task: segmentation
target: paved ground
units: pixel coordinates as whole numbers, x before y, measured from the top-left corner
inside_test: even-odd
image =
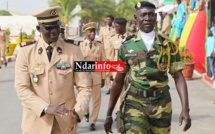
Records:
[[[215,99],[215,89],[208,83],[197,76],[194,76],[194,80],[187,82],[189,88],[190,106],[191,111],[190,112],[192,119],[192,128],[186,134],[205,134],[203,133],[211,134],[215,134],[215,126],[214,128],[215,120],[215,105],[212,100]],[[0,113],[0,134],[21,134],[21,129],[22,107],[20,102],[16,94],[14,86],[14,70],[15,62],[9,63],[7,68],[0,69],[0,104],[1,108]],[[97,130],[93,132],[89,132],[88,124],[83,120],[79,125],[79,129],[77,133],[80,134],[88,134],[92,133],[97,134],[104,134],[103,124],[104,122],[107,108],[109,99],[109,96],[105,95],[107,89],[106,87],[102,89],[102,104],[101,109],[98,120],[96,126]],[[180,102],[174,83],[171,78],[170,83],[170,91],[172,96],[173,106],[173,112],[172,127],[171,134],[182,134],[182,127],[178,127],[178,118],[181,110],[181,106]],[[114,123],[113,130],[114,134],[117,134]],[[114,116],[115,118],[115,113]]]

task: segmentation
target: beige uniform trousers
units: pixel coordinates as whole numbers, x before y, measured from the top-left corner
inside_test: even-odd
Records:
[[[55,117],[54,120],[53,127],[51,133],[52,134],[62,134],[62,132],[58,123]],[[76,134],[77,128],[78,130],[78,124],[77,126],[73,131],[72,129],[72,134]],[[22,133],[25,134],[29,134],[31,133],[25,132]],[[64,129],[64,131],[65,131],[65,130]]]
[[[0,42],[0,67],[2,65],[1,60],[2,57],[5,64],[6,63],[6,59],[5,50],[5,42]]]
[[[101,104],[101,84],[96,84],[98,85],[93,85],[92,88],[92,110],[89,117],[89,123],[97,124],[96,123],[99,113]],[[89,109],[88,109],[86,113],[89,113]]]
[[[110,73],[106,74],[105,82],[106,86],[108,89],[108,90],[111,89],[112,83],[110,79],[111,75],[110,77]]]

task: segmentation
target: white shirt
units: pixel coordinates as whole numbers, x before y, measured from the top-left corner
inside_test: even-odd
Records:
[[[150,50],[154,43],[155,36],[155,32],[153,29],[153,31],[149,33],[145,33],[141,31],[140,30],[141,37],[148,51]]]

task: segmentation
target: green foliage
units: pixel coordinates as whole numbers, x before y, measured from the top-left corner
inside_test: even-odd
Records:
[[[116,0],[49,0],[50,7],[51,6],[59,6],[63,7],[63,9],[60,14],[61,18],[62,21],[66,23],[64,24],[68,24],[69,21],[76,16],[78,16],[82,17],[82,20],[86,20],[90,21],[99,22],[99,24],[102,20],[106,20],[105,19],[108,14],[112,14],[115,18],[119,17],[123,17],[127,19],[128,20],[134,20],[134,15],[136,11],[134,7],[136,6],[134,5],[143,0],[120,0],[119,3],[116,3]],[[75,14],[71,14],[74,9],[77,5],[80,5],[82,9],[82,10]],[[150,2],[158,3],[158,1],[156,0],[151,0]]]
[[[22,32],[22,39],[34,39],[35,35],[31,34],[32,35],[27,35],[27,33],[26,32]],[[21,35],[19,33],[19,35],[21,39]],[[33,30],[32,29],[32,31],[33,31]]]
[[[32,29],[32,31],[31,35],[35,35],[36,30],[34,29]]]
[[[180,49],[181,61],[184,62],[191,62],[193,58],[194,54],[194,53],[188,51],[190,50],[184,47]]]
[[[11,13],[5,10],[0,10],[0,16],[13,16],[10,14]]]
[[[8,36],[11,34],[10,29],[11,28],[6,28],[5,30]]]

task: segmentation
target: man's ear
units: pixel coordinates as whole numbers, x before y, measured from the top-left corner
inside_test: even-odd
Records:
[[[157,20],[157,13],[155,13],[155,20]]]
[[[135,21],[137,17],[135,13],[134,17]]]
[[[36,28],[38,32],[41,32],[39,24],[38,26],[37,24]]]

